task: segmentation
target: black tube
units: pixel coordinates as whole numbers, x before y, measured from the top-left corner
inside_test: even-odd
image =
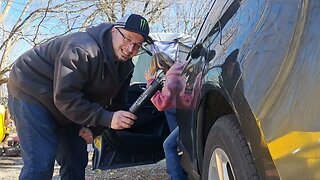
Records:
[[[150,84],[150,85],[138,98],[132,105],[129,109],[129,111],[133,113],[137,113],[140,108],[143,107],[144,103],[148,100],[160,89],[162,85],[160,84],[163,84],[156,79]]]

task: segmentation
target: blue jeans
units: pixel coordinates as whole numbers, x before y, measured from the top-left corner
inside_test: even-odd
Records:
[[[177,148],[179,131],[179,127],[176,127],[166,139],[163,144],[165,155],[167,167],[167,171],[169,175],[171,180],[187,180],[187,175],[185,171],[183,169],[180,163],[180,156],[178,155]]]
[[[60,171],[61,179],[85,179],[85,170],[88,160],[85,141],[78,135],[80,127],[76,124],[65,126],[60,126],[50,112],[40,103],[35,100],[34,103],[31,103],[20,100],[9,95],[8,107],[10,111],[11,115],[15,122],[20,143],[22,158],[24,163],[20,174],[19,179],[42,180],[51,180],[53,174],[55,159],[56,157],[61,166]]]
[[[176,109],[174,108],[170,109],[163,111],[165,112],[165,116],[168,124],[168,126],[170,130],[171,133],[177,126],[176,115]]]

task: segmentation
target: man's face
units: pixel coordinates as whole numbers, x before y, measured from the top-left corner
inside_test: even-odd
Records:
[[[115,55],[116,61],[126,61],[136,55],[144,40],[143,36],[137,33],[126,30],[122,28],[117,28],[113,27],[111,31],[112,31],[112,37],[114,53]]]

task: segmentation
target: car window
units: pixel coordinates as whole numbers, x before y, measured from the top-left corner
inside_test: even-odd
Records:
[[[135,66],[132,79],[131,80],[131,84],[136,83],[146,83],[144,76],[145,71],[149,68],[152,58],[152,54],[158,52],[163,52],[167,54],[171,58],[174,60],[185,61],[193,43],[194,43],[194,37],[184,34],[179,34],[169,33],[165,34],[158,33],[153,35],[155,39],[153,44],[145,45],[144,47],[132,60]]]
[[[205,22],[211,22],[209,23],[204,23],[201,29],[198,37],[196,42],[199,43],[203,41],[207,34],[207,32],[208,32],[215,28],[219,20],[224,13],[228,8],[230,5],[234,0],[222,0],[218,1],[214,1],[212,6],[211,7],[210,11],[207,16]]]
[[[152,57],[147,53],[145,52],[143,52],[137,55],[138,56],[133,57],[133,60],[132,60],[135,66],[132,79],[131,80],[131,85],[132,83],[141,82],[146,82],[145,78],[144,77],[144,72],[149,68],[151,61]]]

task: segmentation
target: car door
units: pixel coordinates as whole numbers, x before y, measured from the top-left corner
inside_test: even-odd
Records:
[[[227,43],[233,35],[234,31],[227,33],[227,37],[223,34],[222,30],[230,21],[231,17],[235,14],[239,7],[237,1],[230,0],[214,1],[209,17],[208,15],[205,21],[212,22],[204,24],[201,28],[196,41],[197,44],[190,53],[189,61],[189,65],[201,71],[185,71],[187,77],[202,75],[202,81],[198,88],[202,90],[198,95],[198,100],[203,101],[202,97],[207,88],[203,86],[203,82],[211,82],[204,86],[219,86],[221,79],[218,78],[212,79],[214,77],[218,77],[222,73],[221,66],[224,61],[223,55],[225,52],[221,44]],[[180,129],[180,136],[181,146],[184,152],[183,159],[186,163],[183,163],[185,170],[193,177],[197,180],[197,175],[193,173],[199,170],[201,171],[202,157],[204,150],[204,146],[199,144],[204,144],[205,137],[203,137],[210,129],[211,125],[205,125],[200,123],[197,119],[202,119],[201,115],[203,114],[204,109],[197,107],[196,108],[186,109],[178,109],[178,121]],[[190,79],[191,84],[195,84],[194,80]],[[198,49],[201,49],[198,54]],[[186,166],[190,165],[190,167]]]
[[[159,112],[154,106],[150,100],[148,100],[152,95],[146,95],[147,91],[149,93],[152,88],[146,88],[146,84],[144,76],[145,71],[149,68],[152,57],[153,54],[160,51],[165,53],[174,60],[185,61],[190,50],[194,42],[194,38],[190,35],[179,33],[152,33],[148,35],[154,40],[154,44],[145,44],[139,54],[132,59],[135,66],[129,89],[126,108],[135,111],[132,105],[136,105],[140,100],[145,98],[143,105],[135,114],[137,115],[137,119],[131,128],[119,131],[108,129],[103,131],[102,135],[96,138],[94,144],[95,151],[93,159],[93,169],[103,169],[101,170],[116,168],[155,163],[164,158],[163,146],[162,145],[165,139],[169,134],[170,132],[164,112]],[[148,87],[154,87],[153,83]]]

